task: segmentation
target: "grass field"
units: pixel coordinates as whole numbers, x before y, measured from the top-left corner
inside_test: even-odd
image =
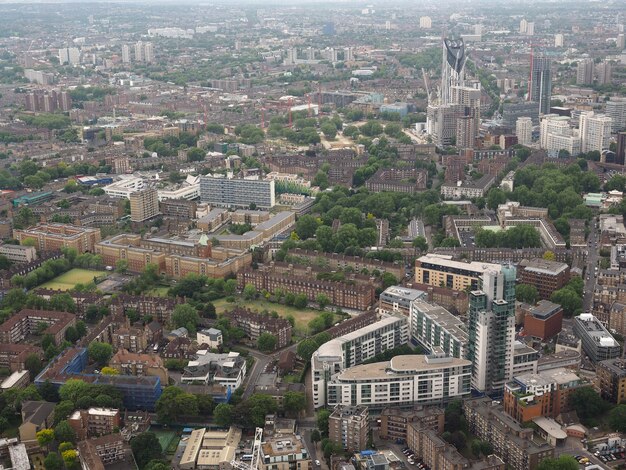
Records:
[[[169,287],[164,286],[160,286],[152,289],[146,292],[146,295],[153,296],[162,297],[166,297],[169,289]]]
[[[302,334],[308,333],[308,323],[314,318],[318,316],[321,312],[318,310],[307,308],[301,310],[290,306],[270,302],[263,300],[257,300],[247,301],[243,299],[237,299],[236,302],[228,302],[224,299],[220,299],[213,302],[216,309],[216,313],[219,314],[232,309],[237,306],[250,309],[250,310],[259,312],[264,310],[275,311],[282,317],[286,317],[293,314],[296,322],[295,329]],[[335,316],[337,321],[340,317]]]
[[[40,287],[45,288],[65,291],[74,288],[76,284],[82,283],[83,285],[93,281],[94,277],[99,277],[107,274],[107,271],[97,271],[75,268],[51,280],[40,286]]]

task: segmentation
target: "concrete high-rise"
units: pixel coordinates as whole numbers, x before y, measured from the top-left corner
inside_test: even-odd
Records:
[[[526,34],[528,26],[528,21],[525,19],[520,20],[519,33],[524,34]]]
[[[542,56],[533,57],[531,64],[530,101],[536,101],[539,105],[539,112],[547,115],[550,111],[551,91],[552,82],[551,81],[551,63],[550,58]]]
[[[133,222],[142,222],[151,219],[159,214],[158,190],[151,188],[147,188],[145,189],[131,193],[129,197],[130,202],[131,220]]]
[[[601,114],[596,114],[593,112],[581,113],[580,118],[579,125],[581,141],[581,151],[584,153],[592,151],[602,151],[609,148],[609,142],[611,134],[612,123],[612,119],[608,116]]]
[[[132,63],[131,62],[131,51],[130,46],[126,44],[122,46],[122,62],[126,64]]]
[[[526,35],[531,36],[535,35],[534,34],[534,30],[535,24],[534,22],[528,22],[527,25],[526,31]]]
[[[519,117],[516,122],[516,131],[515,133],[518,139],[518,143],[522,145],[529,146],[532,142],[532,119],[529,117]]]
[[[134,45],[135,61],[138,62],[144,62],[144,53],[143,42],[139,41]]]
[[[468,330],[469,338],[466,358],[472,362],[472,386],[478,390],[485,392],[502,390],[505,383],[513,377],[514,346],[515,338],[515,289],[516,269],[512,266],[502,266],[500,270],[486,270],[480,280],[481,290],[475,290],[470,293],[469,326]]]
[[[466,115],[458,118],[456,122],[456,146],[460,149],[468,149],[474,148],[476,135],[475,130],[475,125],[476,121],[474,117]]]
[[[430,17],[426,16],[422,17],[421,16],[419,21],[421,30],[422,29],[428,29],[432,28],[432,21]]]
[[[579,61],[577,67],[576,84],[578,85],[593,84],[594,67],[594,63],[592,59],[584,59]]]
[[[595,66],[595,76],[597,84],[601,85],[610,84],[612,80],[612,66],[609,60],[605,60]]]
[[[564,45],[564,35],[562,34],[556,34],[554,40],[554,46],[557,47],[563,47]]]
[[[144,59],[146,63],[152,63],[154,60],[154,48],[153,44],[150,42],[144,45]]]

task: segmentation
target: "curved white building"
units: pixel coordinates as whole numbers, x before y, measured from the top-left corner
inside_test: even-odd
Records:
[[[391,405],[402,406],[417,404],[440,404],[469,395],[471,379],[471,362],[464,359],[447,357],[442,355],[403,355],[392,358],[391,361],[356,366],[345,370],[335,375],[327,384],[327,405],[363,405],[372,408],[383,408]]]

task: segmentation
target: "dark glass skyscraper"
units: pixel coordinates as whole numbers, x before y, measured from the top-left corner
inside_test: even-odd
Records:
[[[549,114],[550,110],[551,94],[551,60],[547,57],[538,56],[540,57],[533,57],[531,62],[530,91],[530,100],[539,103],[539,114]]]

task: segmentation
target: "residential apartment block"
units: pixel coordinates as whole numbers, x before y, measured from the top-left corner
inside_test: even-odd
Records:
[[[97,408],[90,408],[86,410],[76,410],[67,420],[69,425],[73,428],[78,440],[83,440],[88,438],[102,436],[114,433],[115,430],[121,428],[121,417],[119,409]]]
[[[237,308],[223,315],[230,320],[231,326],[241,328],[250,339],[256,343],[260,335],[267,332],[276,338],[276,349],[280,349],[291,344],[292,324],[284,318],[274,318],[268,315],[264,315],[241,308]]]
[[[452,256],[436,254],[427,254],[417,259],[415,263],[415,283],[447,288],[462,291],[468,288],[474,290],[478,288],[479,278],[488,270],[500,271],[502,265],[482,262],[466,262],[453,260]]]
[[[340,445],[349,452],[356,452],[367,448],[367,443],[369,432],[369,414],[367,406],[340,406],[336,406],[329,417],[329,439],[333,442]]]
[[[505,412],[521,423],[526,422],[538,417],[548,417],[555,418],[560,414],[571,410],[569,395],[582,386],[591,386],[570,370],[562,368],[557,368],[533,374],[525,374],[514,377],[513,381],[506,383],[503,402]]]
[[[466,326],[460,318],[452,314],[442,307],[420,299],[411,302],[409,320],[411,341],[420,345],[430,352],[441,352],[451,357],[464,359],[469,338]]]
[[[81,465],[83,469],[96,470],[105,470],[105,468],[116,463],[122,462],[126,462],[127,465],[134,462],[130,446],[121,434],[118,433],[81,441],[77,446]]]
[[[0,343],[20,343],[28,336],[38,332],[38,328],[41,323],[48,325],[48,328],[43,331],[43,334],[50,334],[54,337],[56,344],[61,344],[65,339],[65,331],[71,326],[76,325],[76,316],[72,313],[42,310],[23,309],[0,325]]]
[[[289,293],[306,295],[309,301],[315,301],[318,295],[323,294],[327,296],[331,304],[339,307],[365,311],[375,303],[375,285],[371,283],[365,284],[319,280],[311,275],[312,271],[308,273],[299,271],[295,266],[288,269],[276,263],[255,270],[249,269],[237,273],[238,287],[242,289],[249,284],[253,285],[259,291],[265,290],[271,293],[281,290]]]
[[[259,470],[307,470],[312,464],[310,456],[303,440],[299,435],[291,434],[276,434],[270,438],[266,438],[262,444],[261,449],[261,461],[259,466]]]
[[[6,257],[10,261],[14,263],[28,263],[36,259],[37,255],[35,247],[22,245],[0,244],[0,254]]]
[[[326,384],[336,374],[345,369],[362,363],[385,351],[409,343],[408,319],[401,315],[390,315],[382,318],[376,322],[336,338],[322,345],[313,355],[311,359],[311,367],[313,394],[313,402],[316,409],[327,404],[326,390]]]
[[[508,467],[518,470],[534,470],[543,459],[554,457],[554,448],[546,442],[534,435],[533,429],[524,427],[505,412],[502,405],[497,405],[488,397],[465,400],[463,404],[464,415],[468,423],[469,430],[480,439],[488,442],[492,445],[494,454],[500,457]]]
[[[80,254],[86,252],[94,252],[95,246],[101,239],[100,228],[79,227],[67,224],[51,223],[37,225],[26,229],[14,229],[13,233],[13,237],[21,243],[28,238],[36,240],[36,247],[39,252],[52,251],[57,251],[63,248],[73,248]]]
[[[445,416],[444,409],[439,407],[419,405],[409,410],[404,410],[393,407],[385,408],[380,415],[380,421],[379,436],[384,439],[407,441],[407,435],[409,424],[420,421],[422,427],[435,430],[439,434],[444,432]]]
[[[615,358],[601,361],[596,364],[596,384],[600,391],[600,395],[606,400],[612,403],[620,404],[626,401],[626,361],[621,358]]]
[[[275,205],[275,183],[273,180],[267,181],[258,179],[238,178],[231,178],[216,176],[202,176],[200,179],[200,192],[201,200],[214,206],[224,207],[247,208],[253,205],[260,208],[269,209]]]
[[[451,400],[470,396],[471,362],[464,359],[452,358],[441,355],[401,355],[393,357],[390,361],[354,366],[346,369],[334,375],[327,383],[326,400],[328,405],[362,405],[371,408],[383,408],[389,406],[408,406],[416,404],[444,404]]]
[[[115,369],[123,375],[138,376],[136,377],[151,376],[158,377],[163,384],[169,384],[169,375],[167,370],[164,366],[161,358],[154,354],[148,354],[132,353],[121,348],[110,360],[109,366]]]

